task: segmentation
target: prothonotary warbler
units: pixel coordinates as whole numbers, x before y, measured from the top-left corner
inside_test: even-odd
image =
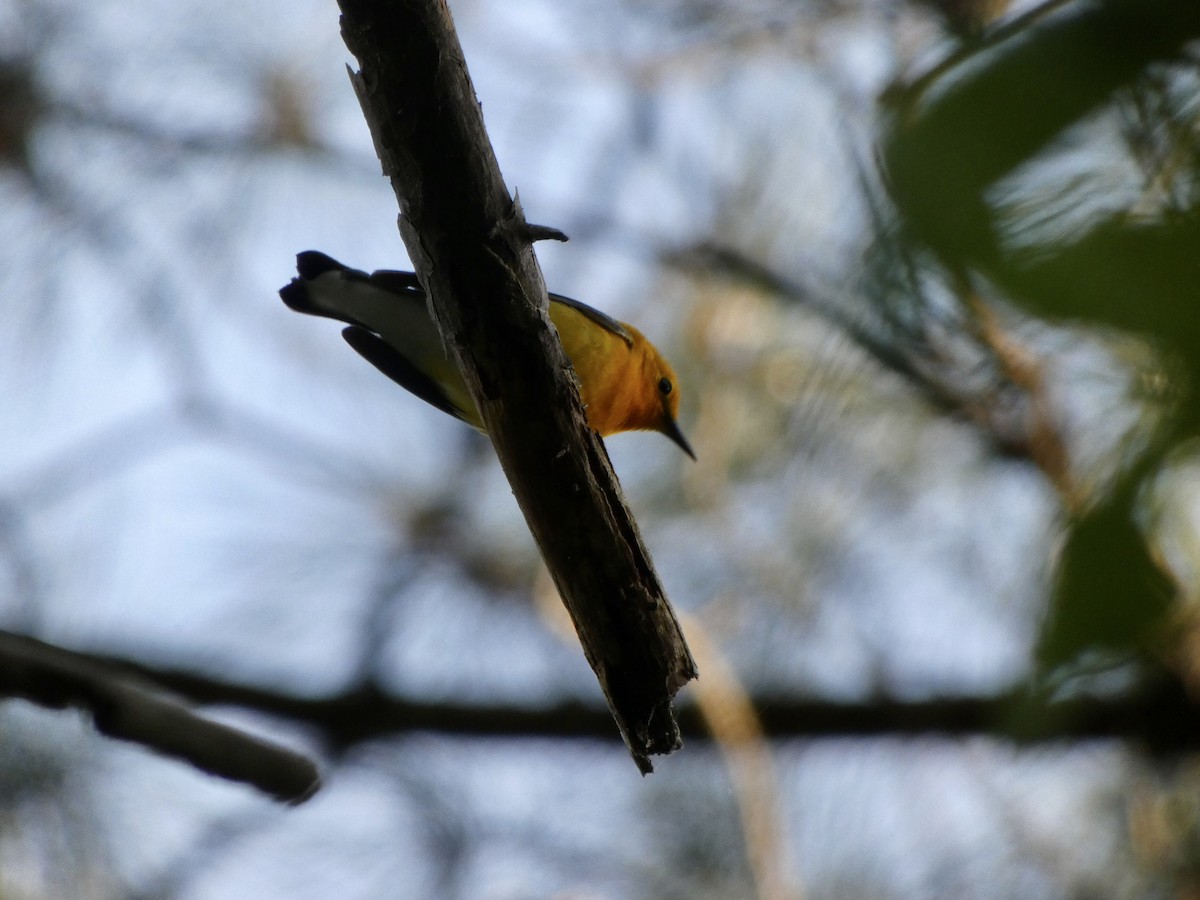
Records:
[[[449,357],[428,310],[424,292],[414,273],[385,270],[368,273],[349,268],[322,253],[308,250],[297,255],[298,276],[280,290],[280,296],[291,309],[348,323],[342,334],[351,347],[384,374],[425,401],[481,430],[484,426],[456,363]],[[639,330],[571,298],[551,293],[549,313],[579,380],[581,396],[591,428],[605,436],[628,430],[654,430],[666,435],[694,459],[694,453],[677,423],[680,394],[674,370]]]

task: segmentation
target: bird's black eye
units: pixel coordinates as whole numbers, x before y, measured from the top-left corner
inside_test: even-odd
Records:
[[[672,383],[668,378],[664,377],[659,380],[658,388],[661,394],[666,395],[670,394],[672,390]]]

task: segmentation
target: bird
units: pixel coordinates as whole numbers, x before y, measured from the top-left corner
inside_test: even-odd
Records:
[[[278,291],[281,298],[291,310],[347,323],[341,334],[350,346],[379,371],[424,401],[484,432],[485,427],[457,364],[449,355],[427,305],[425,292],[414,272],[391,270],[368,272],[348,267],[320,251],[309,250],[297,254],[297,277]],[[565,352],[578,377],[580,393],[590,427],[602,436],[636,430],[658,431],[674,442],[693,460],[696,456],[677,422],[680,394],[676,374],[660,352],[639,330],[577,300],[550,293],[549,315],[559,334]]]

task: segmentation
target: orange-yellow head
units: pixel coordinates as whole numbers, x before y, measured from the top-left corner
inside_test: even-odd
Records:
[[[677,418],[681,396],[676,373],[654,345],[632,326],[625,326],[634,338],[633,355],[638,364],[633,373],[635,386],[630,393],[632,400],[625,428],[658,431],[673,441],[695,460],[695,455],[678,424]]]
[[[604,436],[628,430],[652,430],[664,434],[694,459],[695,455],[677,423],[680,392],[675,372],[654,345],[636,328],[625,323],[614,323],[620,331],[599,325],[586,315],[573,315],[557,304],[551,303],[551,316],[559,330],[565,350],[579,377],[581,393],[591,427]]]

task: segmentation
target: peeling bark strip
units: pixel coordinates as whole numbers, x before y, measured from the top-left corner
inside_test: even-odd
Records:
[[[343,39],[362,69],[350,73],[386,176],[390,178],[401,209],[400,231],[443,335],[457,357],[515,495],[570,615],[621,733],[643,774],[652,770],[649,754],[668,753],[681,745],[671,700],[681,686],[696,676],[695,665],[616,480],[602,443],[587,427],[574,378],[546,314],[547,293],[529,240],[534,236],[503,182],[447,6],[438,0],[341,0]]]

